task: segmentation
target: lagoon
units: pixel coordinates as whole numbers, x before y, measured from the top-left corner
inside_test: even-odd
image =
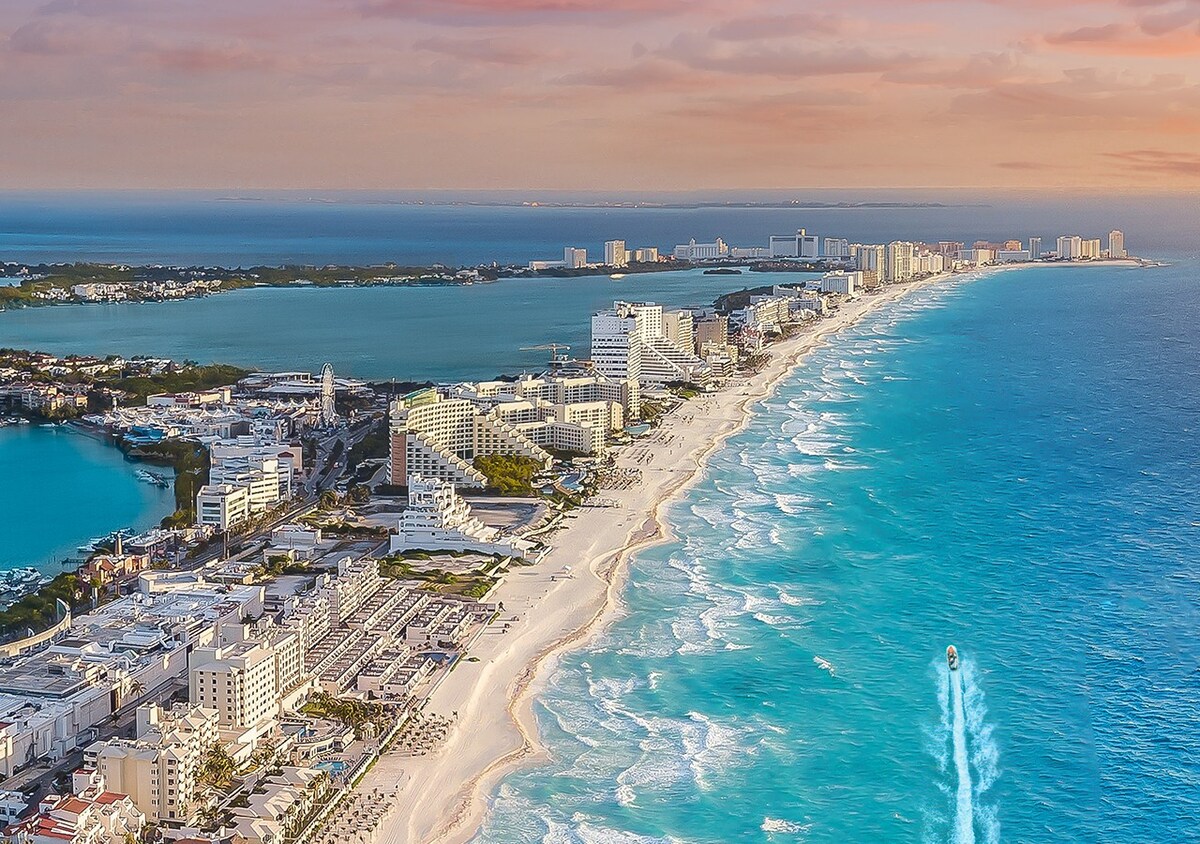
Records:
[[[60,572],[62,559],[75,555],[76,548],[89,540],[126,527],[141,531],[153,526],[174,510],[174,493],[137,480],[136,465],[125,460],[120,450],[62,426],[15,425],[0,429],[0,556],[0,571],[31,565],[51,575]]]
[[[555,342],[571,344],[573,355],[587,357],[591,314],[618,299],[649,300],[672,306],[709,305],[719,294],[748,287],[801,281],[809,274],[745,273],[740,276],[707,276],[698,270],[629,275],[619,280],[605,276],[567,279],[510,279],[467,286],[339,288],[254,288],[197,299],[163,303],[53,306],[0,313],[0,345],[57,353],[145,355],[235,364],[267,370],[317,369],[330,361],[339,375],[358,378],[451,381],[544,369],[550,357],[548,351],[521,351],[525,347]]]

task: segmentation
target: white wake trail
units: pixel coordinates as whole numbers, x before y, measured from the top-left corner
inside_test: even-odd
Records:
[[[958,777],[956,800],[955,831],[955,844],[975,844],[973,799],[967,742],[967,729],[964,708],[963,679],[961,671],[949,671],[951,688],[953,755]]]

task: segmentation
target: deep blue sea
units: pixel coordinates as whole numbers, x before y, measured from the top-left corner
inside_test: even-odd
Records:
[[[122,528],[145,529],[158,523],[161,518],[174,510],[174,493],[137,480],[135,464],[126,461],[116,448],[61,427],[43,428],[33,424],[0,428],[0,548],[0,570],[32,565],[50,574],[60,573],[63,558],[76,556],[77,546]],[[160,474],[169,471],[159,468],[154,471]]]
[[[495,794],[480,842],[1176,842],[1200,840],[1200,481],[1196,438],[1200,427],[1200,287],[1194,262],[1156,270],[1042,268],[1000,273],[919,293],[877,313],[818,351],[758,410],[751,425],[717,454],[703,480],[668,513],[678,540],[636,555],[619,617],[590,648],[564,659],[535,707],[549,762],[508,775]],[[963,669],[951,675],[943,654],[952,642],[963,654]]]
[[[1137,254],[1154,254],[1184,246],[1194,249],[1200,211],[1191,195],[1127,196],[1108,192],[1083,194],[948,190],[803,190],[728,194],[645,196],[480,194],[353,192],[220,194],[209,192],[0,192],[0,261],[86,261],[234,266],[384,262],[465,265],[561,258],[564,245],[584,247],[595,260],[607,239],[625,239],[630,245],[669,248],[693,238],[704,242],[719,236],[735,246],[766,245],[769,236],[805,228],[811,233],[861,241],[1010,239],[1043,236],[1048,248],[1060,233],[1102,237],[1113,227],[1125,230],[1127,246]],[[821,203],[925,203],[927,207],[747,207],[566,207],[519,205],[523,202],[588,201],[733,201]],[[506,205],[445,204],[465,200],[519,203]]]

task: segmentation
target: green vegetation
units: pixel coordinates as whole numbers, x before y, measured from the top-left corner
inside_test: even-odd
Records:
[[[418,569],[409,560],[427,560],[433,558],[429,552],[411,551],[388,556],[379,561],[380,575],[388,578],[424,582],[424,589],[445,594],[453,594],[478,599],[483,597],[495,584],[495,578],[486,573],[494,567],[494,563],[485,564],[468,573],[458,574],[437,568]]]
[[[684,381],[676,381],[667,384],[667,389],[673,394],[683,399],[688,400],[694,398],[704,392],[704,386],[692,382]]]
[[[669,409],[669,405],[665,401],[647,399],[643,399],[640,404],[640,418],[642,422],[653,426],[657,425],[662,415]]]
[[[366,731],[384,733],[390,719],[389,710],[381,703],[339,698],[322,691],[316,691],[300,710],[312,716],[334,720],[353,728],[358,735]]]
[[[86,588],[74,572],[64,572],[35,592],[20,599],[6,610],[0,611],[0,637],[7,639],[21,638],[31,631],[37,633],[52,626],[58,619],[58,600],[62,600],[75,612],[88,606],[90,599]]]
[[[197,781],[207,786],[220,790],[226,789],[232,781],[237,769],[236,763],[226,750],[223,745],[218,742],[213,744],[202,756],[196,774]]]
[[[387,418],[383,418],[373,423],[371,432],[349,450],[347,460],[348,466],[352,468],[360,464],[367,459],[386,457],[389,453],[390,438]]]
[[[26,279],[18,286],[0,286],[0,310],[54,303],[48,300],[35,297],[34,292],[43,292],[56,288],[70,289],[73,285],[90,282],[127,283],[136,280],[133,269],[124,267],[77,263],[73,264],[43,265],[29,268],[37,275],[45,277],[35,279]]]
[[[511,455],[495,454],[476,457],[474,461],[474,467],[485,475],[489,486],[502,495],[511,496],[528,496],[534,493],[532,478],[543,469],[543,463],[533,458]]]
[[[129,394],[126,403],[132,405],[143,405],[147,396],[158,393],[173,393],[199,391],[232,384],[250,374],[249,370],[226,364],[200,365],[188,362],[158,374],[115,379],[107,382],[106,386],[124,391]]]
[[[312,569],[307,561],[291,559],[288,554],[276,554],[269,557],[262,563],[254,568],[255,574],[260,577],[271,578],[283,575],[302,575],[311,573]]]

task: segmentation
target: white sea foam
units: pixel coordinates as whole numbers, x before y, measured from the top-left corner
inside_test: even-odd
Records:
[[[966,720],[964,710],[962,678],[962,671],[951,671],[950,676],[950,694],[951,700],[953,752],[957,777],[955,804],[954,844],[975,844],[973,801],[973,794],[967,745]]]
[[[975,770],[977,779],[974,795],[976,819],[985,841],[991,844],[1000,841],[1000,824],[996,808],[986,802],[988,793],[1000,774],[999,748],[994,739],[992,725],[986,720],[987,712],[982,687],[976,682],[974,665],[970,662],[964,662],[960,670],[963,674],[964,708],[971,752],[971,763]]]
[[[792,595],[783,589],[778,589],[778,599],[784,604],[790,606],[820,606],[825,602],[809,597]]]
[[[788,616],[781,616],[771,615],[761,612],[754,612],[753,617],[758,621],[771,627],[779,628],[791,626],[795,620]]]
[[[807,832],[811,829],[812,824],[803,824],[786,820],[774,818],[767,816],[764,820],[760,828],[769,835],[773,837],[775,833],[794,835]]]

